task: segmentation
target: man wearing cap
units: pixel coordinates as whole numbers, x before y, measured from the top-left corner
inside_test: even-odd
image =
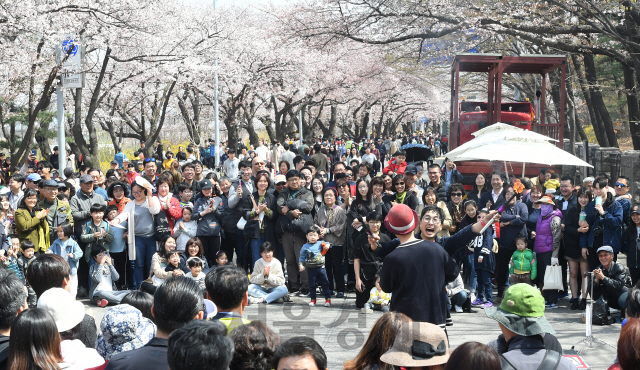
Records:
[[[42,179],[41,176],[36,173],[32,173],[27,176],[26,181],[26,188],[28,189],[32,189],[38,191],[39,191],[39,183]]]
[[[419,224],[418,214],[405,204],[393,206],[385,219],[385,227],[391,233],[395,234],[400,242],[399,246],[386,257],[380,275],[380,286],[383,291],[392,293],[391,304],[391,310],[403,313],[415,321],[428,322],[441,326],[444,330],[447,313],[447,297],[445,289],[446,284],[455,280],[459,273],[459,269],[456,263],[441,245],[425,240],[416,239],[413,232]]]
[[[527,284],[521,283],[512,286],[506,290],[505,295],[499,307],[486,308],[485,313],[488,317],[498,322],[506,343],[506,351],[501,354],[503,362],[502,369],[521,370],[551,369],[564,370],[570,370],[577,369],[575,364],[561,356],[561,348],[554,347],[555,350],[548,350],[545,346],[545,333],[554,334],[554,330],[544,316],[545,302],[539,290]]]
[[[92,205],[101,205],[106,203],[103,197],[94,191],[94,180],[91,175],[85,174],[80,177],[80,189],[75,196],[71,198],[70,205],[74,223],[74,229],[78,243],[83,251],[86,245],[79,240],[82,233],[82,225],[85,225],[91,219],[90,210]],[[84,288],[88,293],[89,285],[89,267],[86,259],[81,258],[79,262],[78,277],[78,286]]]
[[[627,302],[628,290],[631,286],[631,278],[626,274],[626,269],[621,263],[613,261],[613,248],[610,246],[603,246],[597,249],[598,258],[601,264],[593,271],[594,284],[593,291],[593,295],[592,299],[596,300],[602,296],[607,302],[610,307],[621,310],[625,310]],[[624,318],[624,311],[622,315]]]
[[[119,166],[118,161],[116,161],[115,159],[110,162],[110,169],[118,169]]]
[[[413,164],[409,164],[405,169],[405,186],[407,190],[414,192],[419,201],[419,205],[423,205],[423,189],[416,184],[417,175],[419,171],[417,166]],[[441,198],[441,200],[446,201]]]
[[[42,209],[49,209],[49,212],[46,217],[47,222],[49,226],[51,244],[57,239],[57,227],[67,221],[73,226],[73,218],[70,205],[67,201],[60,200],[57,198],[58,192],[58,183],[54,180],[44,180],[42,183],[42,189],[41,194],[43,194],[45,198],[38,202],[38,206]]]

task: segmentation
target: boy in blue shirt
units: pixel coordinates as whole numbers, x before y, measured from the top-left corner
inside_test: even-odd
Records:
[[[299,261],[299,267],[301,272],[307,269],[309,290],[311,299],[309,306],[315,306],[316,302],[316,280],[318,280],[323,289],[325,300],[325,307],[331,307],[329,284],[324,264],[325,260],[324,254],[330,247],[330,243],[317,241],[319,240],[320,226],[314,225],[308,230],[306,237],[307,237],[308,243],[302,246]]]

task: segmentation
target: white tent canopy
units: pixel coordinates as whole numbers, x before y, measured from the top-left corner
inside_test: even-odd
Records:
[[[476,138],[447,153],[447,157],[455,161],[487,160],[492,161],[531,163],[549,165],[568,165],[593,167],[588,163],[561,149],[548,141],[558,141],[531,131],[525,130],[509,125],[499,123],[487,127],[473,134]]]

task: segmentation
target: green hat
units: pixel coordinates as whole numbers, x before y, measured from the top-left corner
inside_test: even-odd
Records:
[[[507,329],[519,335],[526,336],[531,336],[546,333],[554,334],[555,332],[544,316],[545,307],[544,300],[539,290],[527,284],[522,283],[511,286],[506,292],[503,299],[499,307],[486,308],[485,313],[488,317],[499,322]]]

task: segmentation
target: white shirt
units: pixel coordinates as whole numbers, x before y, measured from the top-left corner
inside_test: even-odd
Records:
[[[268,156],[269,150],[266,146],[262,145],[264,146],[259,146],[259,147],[255,149],[256,154],[266,162],[268,160]]]
[[[493,189],[491,194],[492,194],[493,201],[494,205],[496,203],[498,199],[501,194],[502,191],[502,187],[499,192],[496,195],[495,190],[496,189]]]
[[[238,166],[240,162],[241,161],[236,158],[233,159],[233,160],[229,158],[224,162],[223,166],[226,176],[233,180],[237,178],[238,174]]]
[[[364,161],[368,162],[373,165],[373,164],[376,159],[375,155],[371,154],[366,154],[361,157],[362,159],[362,161]]]

